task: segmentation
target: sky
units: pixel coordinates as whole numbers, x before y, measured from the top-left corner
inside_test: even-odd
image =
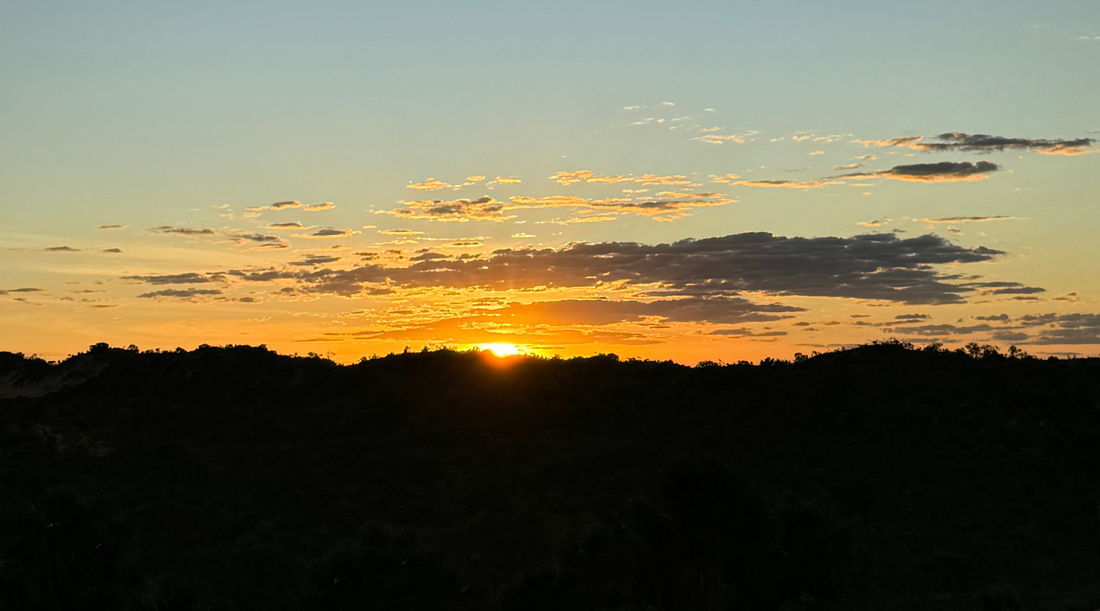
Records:
[[[99,342],[144,349],[247,344],[344,361],[410,349],[510,344],[529,354],[572,356],[605,353],[686,363],[783,358],[892,338],[918,343],[1015,345],[1031,354],[1097,356],[1100,348],[1100,13],[1099,2],[522,2],[7,2],[0,3],[0,347],[57,360]]]

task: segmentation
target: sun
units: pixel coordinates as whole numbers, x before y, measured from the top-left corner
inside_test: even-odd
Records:
[[[481,344],[477,347],[482,351],[487,351],[492,352],[495,356],[500,357],[513,356],[519,354],[519,349],[514,344],[508,343],[489,343],[487,344]]]

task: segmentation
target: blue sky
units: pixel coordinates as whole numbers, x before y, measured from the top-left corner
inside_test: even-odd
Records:
[[[405,344],[472,345],[480,342],[436,323],[469,315],[480,298],[497,304],[600,299],[643,303],[692,297],[658,278],[646,286],[571,286],[559,295],[461,285],[439,294],[405,285],[336,295],[288,273],[270,286],[240,283],[225,272],[248,269],[330,269],[334,274],[374,263],[401,269],[426,252],[486,256],[500,249],[565,249],[576,242],[657,244],[758,232],[811,239],[886,232],[901,240],[929,233],[963,250],[984,247],[1003,253],[983,262],[933,264],[936,273],[1042,288],[1044,292],[992,294],[972,287],[961,302],[920,304],[930,323],[920,332],[848,325],[865,310],[885,324],[915,305],[829,289],[742,287],[741,297],[802,308],[788,317],[728,326],[645,314],[606,324],[545,325],[534,320],[494,335],[541,352],[627,352],[685,360],[804,351],[895,335],[926,341],[1040,342],[1033,351],[1089,352],[1093,336],[1074,326],[1074,343],[1052,345],[1019,317],[1100,313],[1096,251],[1098,160],[1091,143],[1056,155],[1034,143],[1096,139],[1100,124],[1100,5],[1094,2],[770,3],[404,3],[381,6],[357,3],[7,3],[0,8],[0,241],[9,254],[0,265],[0,290],[42,289],[0,296],[0,320],[20,329],[6,348],[61,356],[101,340],[147,347],[261,341],[291,350],[325,347],[345,359]],[[814,188],[760,188],[754,181],[814,181],[917,164],[982,162],[998,166],[964,180],[913,182],[879,174]],[[855,142],[921,136],[926,145],[943,133],[984,134],[1027,142],[1004,149],[928,151]],[[491,197],[509,209],[493,220],[395,214],[416,201],[473,199]],[[135,278],[200,273],[208,280],[155,296]],[[550,176],[583,170],[602,177],[682,176],[649,186],[640,181],[560,183]],[[281,221],[350,232],[329,240],[270,228]],[[846,324],[804,333],[790,326],[822,310]],[[682,200],[671,215],[607,200]],[[1004,310],[1014,328],[957,331]],[[102,290],[97,310],[63,299],[75,290]],[[278,248],[257,251],[245,234],[279,236]],[[407,188],[430,178],[461,188],[426,191]],[[357,329],[358,336],[333,336],[321,323]],[[302,201],[303,207],[248,212],[283,201]],[[550,327],[592,340],[564,344]],[[210,229],[211,234],[166,233],[163,228]],[[588,204],[564,206],[561,197],[583,197]],[[304,206],[326,202],[332,208],[309,213]],[[455,329],[488,329],[473,319]]]

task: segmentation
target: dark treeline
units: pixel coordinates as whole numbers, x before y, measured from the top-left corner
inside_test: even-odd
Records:
[[[154,352],[96,346],[59,364],[0,352],[0,609],[314,610],[368,609],[571,610],[1048,609],[1091,611],[1100,606],[1100,360],[1040,360],[977,345],[957,352],[888,342],[788,361],[685,367],[669,362],[623,361],[612,355],[576,359],[500,358],[445,350],[392,355],[344,367],[318,357],[290,357],[247,346]]]

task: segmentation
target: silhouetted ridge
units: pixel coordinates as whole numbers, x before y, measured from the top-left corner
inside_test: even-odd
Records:
[[[281,356],[263,347],[233,346],[151,353],[99,345],[59,363],[0,352],[0,609],[337,609],[349,608],[425,609],[1057,609],[1088,611],[1100,600],[1100,362],[1094,359],[1042,360],[974,344],[957,351],[886,341],[842,351],[753,364],[702,363],[696,367],[604,355],[573,359],[507,358],[442,350],[389,355],[342,367],[317,356]]]

